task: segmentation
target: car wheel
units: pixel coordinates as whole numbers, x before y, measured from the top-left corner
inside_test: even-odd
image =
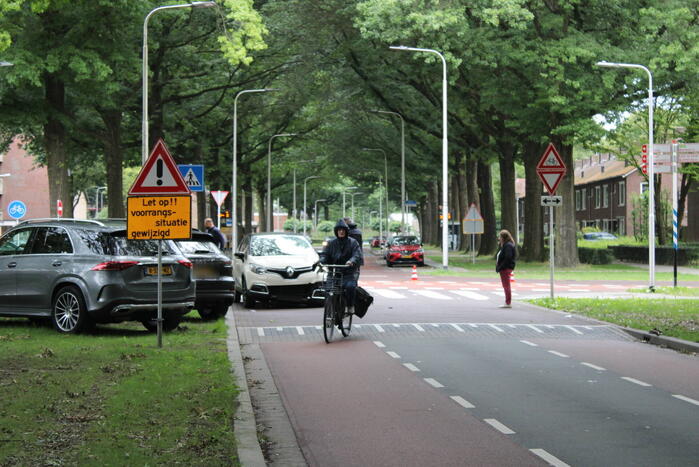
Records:
[[[238,289],[234,290],[234,303],[240,303],[241,299],[241,293],[236,290]]]
[[[224,317],[227,313],[229,308],[229,305],[224,303],[225,304],[218,304],[213,307],[213,312],[216,318]]]
[[[219,317],[216,313],[216,308],[213,306],[208,306],[206,307],[202,307],[197,309],[198,312],[202,320],[207,321],[215,320]]]
[[[246,283],[243,279],[243,285],[242,283],[243,289],[242,298],[244,307],[249,308],[253,308],[255,305],[255,300],[247,289],[246,284]]]
[[[391,262],[387,261],[386,262],[387,267],[393,267],[393,264]]]
[[[77,333],[92,328],[93,324],[92,320],[88,314],[82,294],[78,288],[74,286],[66,286],[59,289],[54,298],[52,306],[51,320],[56,330],[62,333]]]
[[[424,267],[425,265],[425,263],[423,262],[418,262],[417,265],[419,267]]]
[[[162,328],[164,332],[169,332],[177,328],[181,321],[181,316],[167,315],[163,317]],[[152,318],[147,320],[142,321],[143,326],[150,332],[157,332],[157,317]]]

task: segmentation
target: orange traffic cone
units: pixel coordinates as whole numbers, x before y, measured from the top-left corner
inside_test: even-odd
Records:
[[[413,265],[412,269],[411,280],[418,280],[417,269],[416,265]]]

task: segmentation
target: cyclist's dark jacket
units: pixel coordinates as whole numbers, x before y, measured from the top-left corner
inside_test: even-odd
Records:
[[[338,237],[338,230],[344,229],[348,235],[349,229],[347,225],[343,220],[339,220],[334,229],[335,238],[328,242],[320,254],[320,262],[326,264],[339,264],[343,265],[350,261],[352,262],[353,266],[343,271],[344,275],[353,274],[360,263],[361,259],[361,249],[357,241],[347,235],[343,238]]]
[[[357,224],[353,223],[347,223],[349,229],[348,236],[355,239],[359,245],[359,249],[361,258],[359,263],[360,267],[364,265],[363,252],[362,248],[363,242],[362,234],[361,230],[357,228]]]

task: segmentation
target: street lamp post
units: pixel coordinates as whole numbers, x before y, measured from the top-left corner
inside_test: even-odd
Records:
[[[651,71],[645,66],[638,64],[616,63],[604,61],[596,62],[596,66],[615,68],[631,68],[644,70],[648,76],[648,133],[649,137],[648,152],[649,205],[648,221],[649,257],[649,291],[655,291],[655,215],[654,162],[654,144],[653,121],[653,84]]]
[[[95,218],[99,218],[98,217],[100,210],[100,205],[101,193],[99,193],[103,190],[106,191],[107,187],[105,186],[101,186],[103,187],[96,187],[96,209]]]
[[[293,199],[292,216],[295,221],[298,217],[297,211],[296,194],[296,165],[293,168],[293,179],[292,183],[293,187]],[[294,233],[297,233],[297,222],[293,221],[294,229]],[[313,160],[302,160],[296,162],[303,163],[310,162]]]
[[[217,4],[212,1],[197,1],[192,3],[161,6],[151,10],[145,18],[143,28],[143,46],[142,69],[142,109],[142,164],[144,164],[148,156],[148,72],[148,30],[147,28],[149,19],[157,12],[162,10],[184,8],[191,8],[212,7]]]
[[[405,216],[406,218],[405,203],[406,199],[405,194],[405,136],[404,119],[400,113],[390,111],[372,110],[373,113],[396,115],[400,118],[401,122],[401,231],[405,232]]]
[[[272,224],[271,223],[272,213],[273,209],[271,203],[271,158],[272,142],[274,138],[279,137],[285,137],[296,136],[298,133],[284,133],[280,134],[276,134],[269,138],[268,144],[267,173],[267,197],[266,195],[267,203],[267,228],[269,229]],[[275,231],[274,230],[273,226],[271,231]]]
[[[314,231],[318,232],[317,231],[318,219],[317,210],[317,206],[319,202],[323,202],[327,200],[325,199],[319,199],[315,201],[314,206]]]
[[[303,219],[303,234],[305,237],[306,233],[306,222],[307,216],[306,212],[307,200],[307,189],[306,185],[307,181],[311,179],[320,178],[320,176],[309,176],[304,179],[304,197],[303,214],[304,212]]]
[[[382,153],[384,157],[384,178],[385,190],[386,212],[387,222],[386,226],[388,231],[389,223],[389,218],[390,214],[389,212],[388,187],[387,164],[387,155],[384,149],[378,148],[363,148],[362,151],[378,151]]]
[[[351,187],[345,187],[342,189],[343,197],[343,218],[346,217],[346,194],[347,190],[357,189],[359,187],[353,186]]]
[[[355,216],[354,205],[354,197],[355,195],[364,194],[361,192],[352,192],[354,193],[350,193],[351,197],[351,217],[353,221]]]
[[[439,56],[442,62],[443,68],[442,93],[442,122],[443,130],[442,153],[442,189],[443,193],[442,206],[442,264],[444,269],[448,269],[448,136],[447,113],[447,67],[445,57],[439,52],[432,49],[418,48],[402,46],[390,46],[390,49],[396,50],[433,53]]]
[[[267,88],[255,89],[244,90],[237,93],[234,99],[233,128],[233,150],[232,173],[232,187],[231,191],[232,199],[232,211],[231,215],[232,225],[232,234],[231,259],[233,267],[235,267],[234,255],[237,244],[238,223],[237,216],[237,101],[240,96],[247,93],[259,93],[273,91],[275,89]]]

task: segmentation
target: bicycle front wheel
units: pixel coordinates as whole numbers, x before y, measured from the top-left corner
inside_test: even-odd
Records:
[[[341,332],[344,337],[348,337],[350,333],[352,322],[353,314],[348,314],[345,309],[343,316],[340,327]]]
[[[325,300],[324,309],[323,329],[324,337],[326,343],[330,343],[333,338],[335,324],[334,301],[332,296],[327,296]]]

